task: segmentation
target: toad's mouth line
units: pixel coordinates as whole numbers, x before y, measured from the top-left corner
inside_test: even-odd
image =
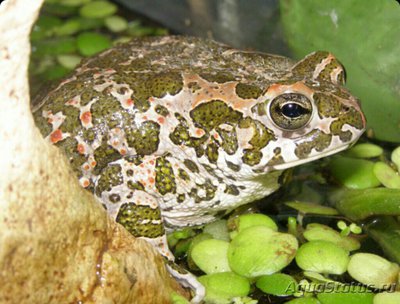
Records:
[[[266,172],[283,170],[297,166],[306,163],[311,162],[315,160],[335,154],[347,149],[348,148],[353,144],[351,143],[344,145],[332,150],[325,153],[321,153],[304,159],[300,159],[295,161],[288,162],[281,164],[275,165],[271,167],[266,166],[265,170]]]

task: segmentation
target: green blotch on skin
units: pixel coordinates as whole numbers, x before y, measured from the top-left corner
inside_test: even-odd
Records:
[[[313,97],[317,106],[320,118],[331,117],[338,119],[332,122],[330,128],[332,135],[338,135],[342,141],[346,142],[351,140],[352,135],[350,131],[342,131],[342,127],[347,124],[356,128],[360,130],[363,128],[363,120],[361,114],[355,108],[347,106],[343,104],[338,100],[332,96],[319,93],[315,93]]]
[[[144,191],[144,187],[142,183],[138,182],[134,182],[130,180],[127,183],[128,188],[132,190],[139,190]]]
[[[214,168],[211,166],[206,164],[202,164],[204,169],[211,175],[217,179],[217,180],[221,182],[222,180],[216,173]]]
[[[179,169],[178,171],[178,175],[182,180],[186,181],[190,181],[190,178],[186,171],[182,169]]]
[[[219,154],[218,150],[218,146],[215,142],[211,142],[211,143],[207,145],[206,151],[206,155],[211,163],[216,163],[218,159]]]
[[[114,193],[110,195],[109,194],[109,199],[112,203],[116,203],[120,202],[121,199],[119,194]]]
[[[160,115],[166,117],[169,113],[168,109],[165,107],[161,105],[157,105],[155,108],[155,112]]]
[[[242,113],[238,112],[227,105],[224,101],[218,100],[214,100],[209,102],[203,103],[198,106],[191,111],[190,114],[196,126],[200,127],[208,131],[213,129],[224,123],[229,123],[235,125],[242,117]]]
[[[195,173],[199,173],[199,169],[197,165],[191,160],[189,159],[185,159],[183,163],[184,163],[184,164],[191,172]]]
[[[177,196],[177,200],[179,204],[180,203],[184,202],[186,198],[185,194],[180,194]]]
[[[125,130],[126,138],[127,142],[129,146],[135,148],[137,154],[142,155],[149,155],[157,151],[159,143],[159,139],[160,127],[158,123],[151,121],[146,121],[141,124],[139,128],[135,129],[130,128]]]
[[[228,167],[229,168],[233,171],[237,172],[240,171],[241,167],[240,166],[235,164],[231,162],[226,160],[226,163]]]
[[[52,129],[51,125],[49,124],[47,119],[42,116],[42,111],[40,110],[33,113],[33,117],[36,125],[39,129],[43,137],[45,137],[51,133]]]
[[[153,209],[149,206],[145,206],[137,205],[133,203],[127,203],[122,205],[118,213],[116,221],[126,228],[130,233],[136,237],[143,237],[154,238],[162,236],[164,234],[164,230],[163,226],[161,222],[161,214],[159,208]],[[152,221],[160,221],[160,223],[152,223]],[[147,219],[149,222],[145,223]]]
[[[210,82],[223,83],[236,80],[235,79],[235,77],[233,75],[225,73],[217,72],[219,73],[201,73],[200,76],[204,79]]]
[[[94,167],[93,172],[95,174],[99,174],[102,169],[110,163],[120,158],[121,156],[118,151],[117,151],[107,143],[107,140],[104,136],[102,143],[94,152],[94,157],[96,162],[96,166]]]
[[[196,92],[196,91],[201,89],[201,86],[196,82],[191,82],[187,84],[187,86],[190,90],[192,93]]]
[[[114,76],[118,83],[128,84],[133,91],[133,98],[135,103],[135,107],[140,111],[144,112],[148,110],[150,106],[149,99],[151,97],[161,98],[168,94],[175,95],[182,90],[183,84],[182,76],[177,72],[165,72],[151,75],[151,76],[134,72],[126,74],[126,70],[124,73]]]
[[[126,160],[128,162],[132,163],[136,166],[138,166],[143,163],[143,157],[140,155],[130,155],[125,157],[124,156],[124,160]],[[133,176],[133,172],[132,170],[132,174]]]
[[[238,144],[236,131],[237,130],[233,129],[230,131],[224,130],[218,127],[216,130],[221,138],[222,142],[221,146],[223,149],[227,154],[232,155],[236,152],[238,148]]]
[[[170,135],[170,138],[173,143],[177,145],[185,145],[194,148],[196,152],[197,157],[201,157],[204,153],[204,149],[203,144],[207,139],[208,135],[206,134],[201,137],[202,138],[191,137],[188,130],[188,125],[186,120],[182,116],[175,112],[175,117],[181,122],[174,130]]]
[[[330,95],[323,94],[319,93],[314,93],[313,98],[317,106],[318,112],[320,118],[333,117],[338,117],[343,105],[335,98]]]
[[[64,106],[66,107],[62,110],[62,114],[66,116],[64,122],[61,124],[60,129],[62,132],[75,133],[77,129],[81,127],[81,123],[79,117],[80,113],[78,109],[72,106]]]
[[[70,164],[73,170],[80,175],[81,173],[81,167],[84,163],[86,160],[85,156],[81,154],[77,151],[77,147],[78,143],[77,140],[71,137],[68,137],[63,140],[56,143],[55,145],[61,149],[62,150],[63,150],[70,162]]]
[[[171,164],[166,158],[165,156],[163,157],[159,157],[156,161],[155,172],[156,170],[156,178],[155,185],[157,189],[160,194],[164,195],[168,193],[175,193],[176,191],[176,184],[175,177]]]
[[[281,148],[277,148],[279,147],[275,148],[273,152],[274,152],[274,156],[269,160],[267,165],[270,166],[279,165],[277,164],[281,164],[285,161],[284,160],[281,154]]]
[[[93,100],[95,100],[97,101],[105,97],[101,92],[96,91],[91,87],[82,87],[80,92],[80,105],[83,106],[87,105],[89,103]],[[102,83],[102,80],[97,78],[96,83],[98,82],[98,84]]]
[[[107,191],[111,191],[113,187],[114,187],[123,183],[122,169],[120,165],[108,165],[101,173],[101,174],[97,183],[95,191],[97,196],[101,196],[102,192]]]
[[[201,198],[202,200],[207,201],[208,201],[214,198],[217,187],[212,184],[211,180],[207,179],[204,184],[200,185],[197,185],[199,189],[201,189],[205,191],[205,196]]]
[[[240,193],[239,189],[234,185],[226,185],[226,187],[224,191],[224,193],[230,194],[236,196],[238,196]]]
[[[309,75],[309,77],[312,77],[317,66],[325,59],[329,56],[329,52],[323,51],[318,51],[307,56],[296,64],[292,71],[295,77],[299,75],[302,79],[305,75]],[[332,61],[333,65],[329,66],[329,65],[326,66],[326,70],[322,70],[320,74],[318,75],[317,79],[326,81],[331,82],[329,73],[333,67],[341,66],[338,61]]]
[[[260,95],[261,97],[262,92],[261,88],[260,88],[256,86],[243,83],[238,83],[236,86],[235,90],[237,95],[242,98],[245,99],[257,99]]]
[[[92,119],[92,123],[95,125],[105,123],[110,129],[115,127],[121,124],[123,119],[125,124],[129,124],[132,119],[128,113],[124,110],[118,100],[112,96],[100,95],[97,101],[93,103],[91,107]],[[121,114],[124,117],[122,118],[118,115],[114,115],[117,113]]]
[[[83,128],[82,130],[81,128],[82,136],[85,140],[86,141],[91,143],[95,140],[96,136],[96,134],[94,130],[90,128],[91,129],[87,129]]]
[[[297,145],[295,152],[296,156],[300,159],[303,159],[307,157],[311,152],[314,149],[319,152],[321,152],[327,148],[328,148],[331,142],[332,136],[331,134],[325,134],[324,132],[315,129],[313,130],[307,134],[307,136],[302,143]],[[306,139],[309,138],[309,140]]]
[[[256,165],[261,162],[262,156],[262,152],[261,152],[258,150],[249,149],[245,149],[243,153],[243,157],[242,158],[244,163],[245,163],[251,166]]]
[[[165,96],[168,92],[171,95],[175,95],[181,91],[183,86],[183,80],[181,74],[177,72],[165,72],[149,77],[145,86],[149,88],[150,96],[161,98]]]
[[[200,203],[203,201],[209,201],[213,199],[214,198],[217,187],[212,184],[211,180],[207,179],[204,183],[205,184],[196,184],[196,188],[192,188],[188,194],[191,198],[193,198],[196,204]],[[198,189],[203,190],[204,190],[205,194],[204,196],[200,196],[198,193]]]
[[[263,124],[256,120],[254,120],[248,117],[239,122],[239,128],[253,128],[253,136],[249,142],[253,147],[250,149],[245,149],[243,152],[243,162],[251,166],[258,164],[261,160],[263,155],[260,150],[266,146],[270,141],[276,140],[274,133],[270,130],[266,128]]]

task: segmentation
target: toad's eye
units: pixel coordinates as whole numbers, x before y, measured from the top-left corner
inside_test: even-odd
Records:
[[[274,98],[271,102],[269,108],[270,116],[275,124],[280,128],[286,130],[293,130],[301,128],[307,125],[310,120],[312,113],[312,104],[310,100],[305,96],[301,94],[295,93],[285,93]]]

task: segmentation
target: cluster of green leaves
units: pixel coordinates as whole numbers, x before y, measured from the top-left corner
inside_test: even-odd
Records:
[[[258,301],[251,297],[251,292],[257,289],[267,295],[286,299],[286,303],[314,303],[327,304],[340,302],[345,304],[364,303],[387,303],[388,297],[385,293],[383,302],[375,301],[374,297],[383,297],[380,293],[375,294],[368,288],[362,288],[363,284],[383,289],[391,288],[397,281],[400,266],[377,255],[362,252],[351,253],[360,249],[360,242],[354,237],[321,224],[309,224],[304,228],[293,218],[289,218],[288,228],[279,233],[277,224],[268,216],[256,213],[232,217],[228,221],[220,220],[206,226],[202,233],[195,236],[189,231],[180,231],[170,235],[170,242],[176,247],[176,253],[187,255],[189,268],[193,271],[205,273],[197,278],[206,288],[205,303],[227,304],[232,302],[254,304]],[[347,272],[354,280],[353,286],[347,285],[339,280],[332,280],[332,276],[337,278]],[[391,300],[400,300],[400,293],[391,293]],[[297,266],[297,271],[293,265],[292,260]]]
[[[128,41],[133,37],[153,35],[162,35],[167,33],[165,29],[154,27],[142,26],[139,20],[128,20],[118,14],[118,7],[111,2],[104,0],[46,0],[38,20],[34,26],[31,34],[32,52],[30,71],[31,83],[34,87],[32,93],[44,82],[59,79],[75,68],[84,57],[91,56],[120,42]]]

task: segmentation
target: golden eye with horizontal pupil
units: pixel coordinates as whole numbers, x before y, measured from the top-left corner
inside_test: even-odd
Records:
[[[312,104],[310,100],[305,96],[301,94],[295,93],[285,93],[274,98],[271,102],[269,108],[270,116],[275,124],[280,128],[286,130],[293,130],[301,128],[307,125],[311,118],[312,112]]]

